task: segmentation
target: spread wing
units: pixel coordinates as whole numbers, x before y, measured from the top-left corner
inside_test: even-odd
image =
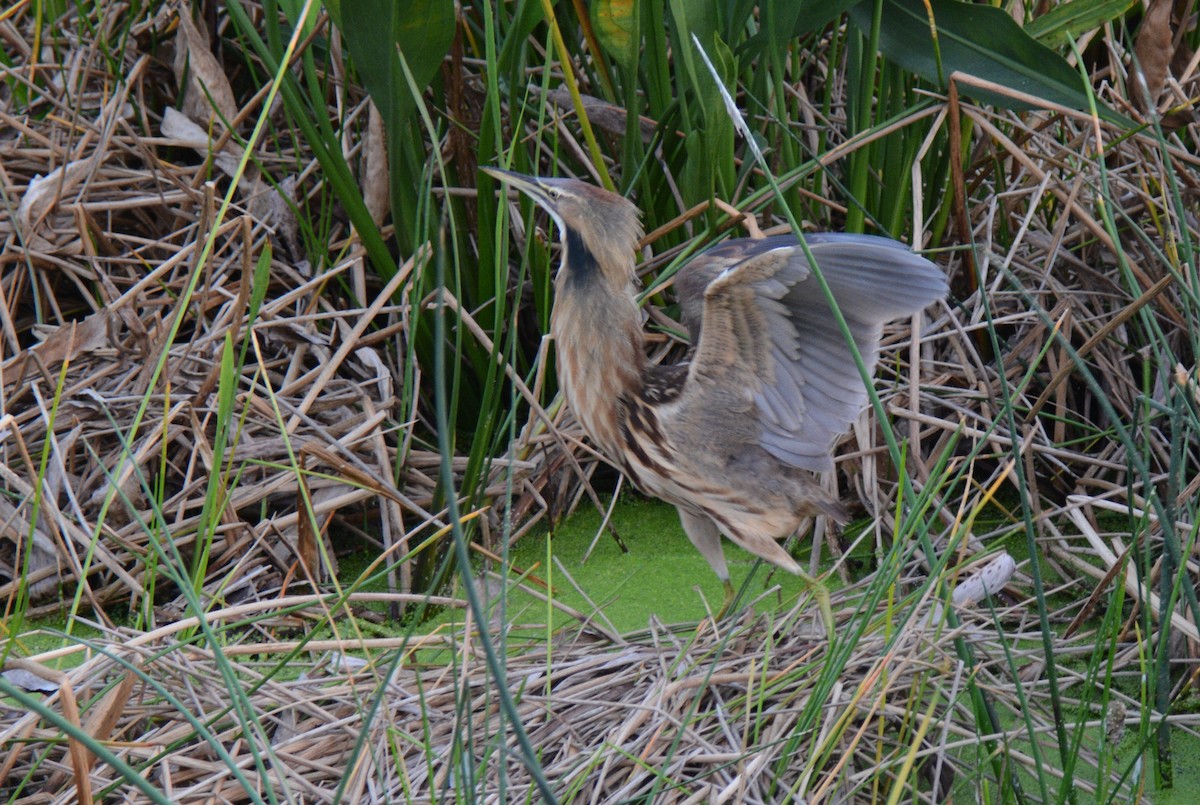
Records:
[[[696,348],[687,379],[690,393],[718,392],[712,402],[736,390],[751,395],[760,420],[759,443],[769,453],[789,465],[815,471],[832,469],[831,451],[836,437],[846,430],[867,401],[867,393],[843,335],[799,245],[792,235],[757,240],[734,240],[718,246],[684,266],[676,281],[684,317]],[[937,267],[893,240],[865,235],[821,234],[806,238],[868,368],[874,370],[883,323],[917,312],[946,293],[946,279]]]

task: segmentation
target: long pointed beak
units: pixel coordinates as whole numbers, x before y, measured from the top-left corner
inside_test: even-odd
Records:
[[[526,194],[537,203],[549,209],[553,209],[550,196],[537,178],[510,171],[483,165],[480,169],[485,173],[515,189]]]

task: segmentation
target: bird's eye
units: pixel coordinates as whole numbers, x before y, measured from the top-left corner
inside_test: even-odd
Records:
[[[557,187],[551,186],[547,188],[550,196],[555,199],[559,199],[561,197],[562,193],[561,189]]]

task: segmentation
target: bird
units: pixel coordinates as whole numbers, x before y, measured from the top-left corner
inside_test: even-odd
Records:
[[[553,218],[562,244],[549,326],[556,350],[559,386],[590,442],[641,491],[676,505],[684,532],[724,585],[723,619],[735,597],[720,536],[812,584],[828,631],[833,629],[829,595],[781,545],[809,516],[822,515],[844,523],[847,510],[819,481],[818,473],[832,471],[835,443],[865,407],[868,394],[845,337],[797,237],[790,235],[725,240],[692,258],[675,274],[675,288],[692,347],[683,361],[656,365],[647,360],[636,270],[637,245],[643,234],[638,207],[625,197],[575,178],[543,178],[485,166],[485,173],[528,196]],[[803,236],[870,374],[874,372],[884,323],[916,314],[946,295],[949,286],[941,269],[896,240],[865,234],[816,233]]]

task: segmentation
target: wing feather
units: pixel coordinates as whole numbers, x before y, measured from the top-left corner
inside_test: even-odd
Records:
[[[792,466],[817,471],[831,469],[834,439],[846,430],[866,403],[867,393],[843,335],[797,241],[789,235],[756,241],[736,240],[716,246],[684,267],[677,280],[684,320],[696,346],[682,403],[703,405],[706,384],[719,383],[723,394],[738,393],[752,397],[759,419],[759,444],[776,458]],[[893,240],[873,236],[821,234],[806,239],[847,323],[856,346],[872,372],[877,359],[883,323],[917,312],[947,293],[946,279],[937,267]]]

